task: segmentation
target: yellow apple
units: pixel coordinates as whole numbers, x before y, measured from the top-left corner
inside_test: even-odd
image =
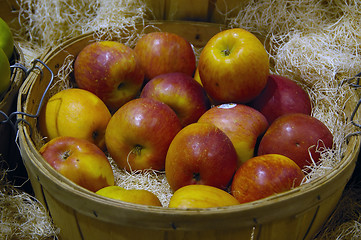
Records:
[[[10,85],[10,76],[11,78],[10,64],[6,55],[2,49],[0,47],[0,95],[6,92],[8,89]]]
[[[237,199],[227,192],[221,189],[214,187],[206,185],[187,185],[175,191],[169,202],[169,208],[206,208],[228,206],[240,204]]]
[[[106,128],[111,116],[110,112],[102,100],[94,94],[88,91],[81,89],[73,88],[69,89],[63,90],[52,96],[43,107],[39,117],[39,127],[42,135],[51,139],[60,136],[71,136],[86,139],[95,144],[103,150],[105,147],[105,141],[104,137]]]
[[[14,50],[14,41],[12,33],[7,23],[1,18],[0,19],[0,48],[2,48],[7,57],[8,61],[11,58]]]
[[[97,191],[96,194],[106,197],[122,201],[138,204],[147,205],[158,206],[162,206],[162,205],[157,196],[151,192],[147,190],[139,189],[126,189],[119,186],[108,186]]]
[[[219,32],[208,41],[200,54],[198,67],[200,78],[205,89],[209,95],[215,102],[222,103],[234,102],[237,103],[245,103],[255,98],[265,87],[267,82],[267,78],[269,74],[269,59],[268,54],[263,45],[255,35],[241,28],[234,28]]]
[[[203,86],[202,82],[200,78],[198,66],[195,71],[193,79],[194,78],[200,85],[201,83],[201,86]]]

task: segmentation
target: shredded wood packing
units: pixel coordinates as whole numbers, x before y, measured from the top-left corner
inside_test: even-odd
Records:
[[[348,123],[344,109],[349,97],[357,91],[346,84],[340,86],[341,81],[354,76],[361,71],[360,44],[361,3],[355,0],[344,1],[340,0],[327,1],[315,0],[252,0],[248,1],[240,1],[241,9],[234,17],[227,17],[224,23],[229,27],[242,27],[260,36],[269,52],[272,67],[270,72],[286,76],[299,82],[310,95],[314,104],[312,115],[324,122],[330,129],[335,138],[334,148],[330,150],[324,150],[321,142],[319,148],[322,153],[322,165],[311,167],[311,172],[304,181],[304,185],[315,179],[326,175],[341,160],[345,153],[344,146],[344,139],[350,133],[357,131],[355,127]],[[14,30],[16,39],[23,50],[28,64],[49,47],[57,46],[69,38],[78,36],[87,32],[98,30],[98,37],[119,38],[129,46],[133,46],[139,36],[133,34],[136,24],[152,18],[151,10],[147,8],[142,0],[115,0],[111,1],[103,0],[18,0],[20,8],[19,19],[22,23],[23,28],[19,30]],[[171,192],[164,175],[150,170],[140,173],[136,171],[130,173],[118,169],[110,158],[116,177],[116,183],[126,188],[145,188],[155,193],[160,199],[163,205],[167,206]],[[319,239],[326,239],[321,236],[337,239],[333,234],[359,236],[360,222],[356,219],[350,219],[349,223],[338,224],[330,231],[324,230]],[[75,56],[69,56],[57,77],[58,81],[53,88],[54,93],[65,87],[71,87],[68,81]],[[109,35],[108,29],[118,30]],[[358,213],[360,208],[350,210]]]
[[[1,163],[0,174],[0,239],[28,240],[49,239],[54,239],[59,232],[59,230],[53,225],[51,220],[44,207],[36,198],[29,194],[18,189],[9,182],[7,180],[7,171],[4,167]]]

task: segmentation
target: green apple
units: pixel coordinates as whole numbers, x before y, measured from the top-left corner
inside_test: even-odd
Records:
[[[6,55],[2,49],[0,49],[0,95],[1,95],[8,90],[10,83],[10,75],[11,73],[10,68],[10,64]]]
[[[14,49],[14,41],[12,33],[7,23],[1,18],[0,19],[0,49],[1,47],[9,60],[12,56]]]

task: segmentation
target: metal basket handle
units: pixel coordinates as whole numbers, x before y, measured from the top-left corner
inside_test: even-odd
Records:
[[[19,115],[35,118],[39,116],[45,97],[46,94],[51,86],[52,83],[54,78],[54,75],[50,68],[42,61],[38,59],[34,59],[32,63],[32,67],[28,69],[22,65],[20,64],[15,64],[10,67],[14,68],[18,68],[22,69],[25,73],[25,77],[27,77],[32,71],[36,70],[36,69],[40,71],[41,77],[42,79],[43,75],[43,70],[37,64],[39,63],[45,67],[50,73],[51,74],[51,78],[41,98],[39,105],[35,114],[31,114],[20,111],[17,111],[10,113],[8,117],[7,114],[2,111],[0,111],[0,115],[1,115],[6,119],[2,121],[1,120],[0,124],[9,124],[16,134],[19,122],[23,122],[26,124],[31,128],[31,126],[28,121],[21,117],[19,118],[16,117]]]

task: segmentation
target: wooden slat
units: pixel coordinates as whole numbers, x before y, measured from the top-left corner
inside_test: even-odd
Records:
[[[157,20],[164,20],[164,19],[166,0],[143,0],[148,10],[147,12],[149,12],[148,15],[148,19]]]
[[[76,216],[76,210],[70,207],[65,205],[55,198],[44,189],[44,196],[46,200],[51,216],[55,225],[60,228],[60,232],[59,237],[60,235],[61,240],[84,240],[83,236],[81,235],[81,231],[79,231],[78,220]],[[89,239],[97,239],[95,238],[86,238]]]
[[[167,0],[166,3],[166,8],[165,19],[168,20],[185,20],[204,21],[208,22],[208,11],[209,1],[207,0]]]
[[[17,0],[0,0],[0,17],[6,22],[7,22],[10,28],[19,29],[20,27],[19,20],[18,22],[19,8],[20,8],[16,1]]]
[[[236,17],[242,8],[249,1],[243,0],[217,0],[215,4],[215,7],[212,15],[209,21],[212,22],[220,23],[224,24],[227,20],[228,18],[232,18]]]

